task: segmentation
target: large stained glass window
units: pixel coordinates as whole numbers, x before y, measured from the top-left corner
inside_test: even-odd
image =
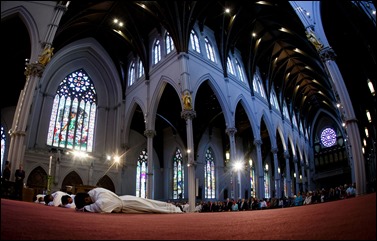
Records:
[[[3,126],[1,124],[1,167],[2,169],[0,170],[3,170],[3,164],[4,156],[6,145],[6,135],[5,135]]]
[[[140,152],[137,163],[136,183],[136,196],[139,197],[146,198],[146,194],[147,174],[148,169],[147,168],[147,157],[148,159],[147,150],[145,149]]]
[[[204,169],[205,177],[205,198],[213,198],[217,197],[215,195],[216,188],[215,190],[215,165],[212,150],[211,148],[208,148],[205,155],[205,171]]]
[[[180,199],[184,198],[184,169],[182,155],[180,149],[177,149],[173,158],[173,199]]]
[[[326,147],[330,147],[334,145],[336,142],[336,135],[335,131],[331,128],[325,128],[321,133],[321,140],[322,144]]]
[[[57,90],[53,103],[52,112],[50,118],[49,129],[47,139],[47,145],[57,147],[91,152],[93,147],[94,130],[96,115],[97,101],[96,90],[91,80],[85,71],[80,69],[67,76],[60,84]]]

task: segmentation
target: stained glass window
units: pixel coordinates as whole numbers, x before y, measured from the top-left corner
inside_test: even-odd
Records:
[[[5,135],[3,126],[1,126],[1,168],[2,168],[3,168],[3,164],[4,156],[6,145],[6,135]],[[3,170],[3,169],[0,169],[2,170]]]
[[[213,156],[211,148],[208,148],[205,155],[205,165],[204,169],[205,177],[205,198],[215,198],[215,190],[216,192],[215,183],[215,165]]]
[[[330,147],[334,145],[336,142],[336,135],[335,131],[331,128],[325,128],[321,133],[321,140],[322,144],[326,147]]]
[[[153,63],[156,64],[161,60],[161,48],[159,40],[157,40],[154,45],[153,50],[154,54]]]
[[[50,118],[49,129],[47,139],[47,145],[52,146],[91,152],[93,147],[94,130],[96,115],[96,107],[97,98],[95,88],[91,80],[85,71],[81,69],[72,73],[62,80],[58,88],[53,102],[52,111]]]
[[[243,83],[244,81],[244,75],[240,64],[236,58],[235,62],[236,60],[236,66],[239,76],[240,79]]]
[[[147,172],[148,171],[147,166],[147,157],[148,159],[147,150],[145,149],[140,152],[137,163],[136,183],[136,196],[139,197],[146,198]]]
[[[165,38],[166,54],[168,54],[172,51],[174,50],[174,44],[172,39],[169,33],[167,33]]]
[[[198,38],[196,34],[192,29],[191,31],[191,35],[190,40],[192,49],[199,53],[200,53],[200,47]]]
[[[129,82],[128,80],[129,86],[130,86],[134,84],[135,80],[135,64],[136,63],[132,62],[129,69],[129,76],[128,74]]]
[[[184,198],[184,172],[182,154],[180,150],[181,149],[177,149],[175,154],[173,158],[173,199],[180,199]]]
[[[144,75],[144,69],[143,64],[141,60],[139,60],[138,71],[138,78],[139,78]]]
[[[213,46],[212,45],[208,39],[209,38],[205,38],[205,45],[207,53],[207,55],[208,59],[209,59],[213,62],[215,62],[215,58]]]
[[[227,64],[228,72],[234,75],[234,68],[231,60],[228,56],[227,60]]]

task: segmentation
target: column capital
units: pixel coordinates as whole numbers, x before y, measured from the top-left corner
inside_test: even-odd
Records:
[[[45,66],[39,63],[29,63],[27,64],[26,65],[26,70],[24,71],[24,75],[27,77],[31,76],[35,76],[40,78],[42,76]]]
[[[295,154],[293,157],[293,161],[294,163],[298,163],[298,158]]]
[[[259,146],[261,146],[263,144],[262,140],[258,139],[255,139],[254,141],[254,145]]]
[[[322,61],[324,62],[330,60],[334,61],[336,57],[336,55],[334,51],[331,47],[326,47],[322,49],[319,54]]]
[[[285,150],[287,151],[284,151],[284,158],[289,159],[287,158],[291,158],[290,157],[289,151]]]
[[[196,112],[192,110],[183,110],[181,113],[181,118],[185,119],[187,121],[188,119],[192,119],[196,117]]]
[[[229,128],[228,127],[225,131],[227,135],[228,134],[230,136],[234,136],[237,131],[237,129],[233,127]]]
[[[275,148],[271,148],[271,152],[274,154],[277,154],[278,150],[278,148],[274,147]]]
[[[153,138],[156,134],[156,131],[152,130],[145,130],[144,133],[145,136],[149,138]]]

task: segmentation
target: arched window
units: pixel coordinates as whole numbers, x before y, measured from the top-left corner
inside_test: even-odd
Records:
[[[288,120],[290,121],[290,120],[287,107],[286,104],[286,103],[284,100],[283,107],[283,115],[285,118],[283,119]]]
[[[199,53],[200,53],[200,47],[198,38],[195,32],[193,31],[195,30],[191,30],[191,35],[190,40],[192,49]]]
[[[134,84],[135,80],[135,64],[133,61],[130,65],[129,72],[129,82],[128,80],[129,86],[130,86]]]
[[[139,78],[144,75],[144,69],[143,64],[141,60],[139,60],[138,69],[138,78]]]
[[[280,111],[279,105],[277,99],[276,95],[274,91],[272,91],[270,97],[270,102],[271,104],[276,110]]]
[[[161,49],[160,42],[161,41],[157,40],[154,45],[153,50],[154,55],[152,56],[154,56],[153,60],[153,64],[157,64],[161,59]]]
[[[205,41],[205,45],[207,54],[207,58],[211,60],[213,62],[215,62],[215,59],[214,50],[212,45],[206,36]]]
[[[253,162],[251,158],[250,158],[249,162],[250,168],[250,177],[251,193],[250,192],[251,196],[252,197],[256,197],[256,186],[255,179],[256,181],[255,176],[255,165],[254,167]]]
[[[172,51],[175,49],[173,41],[169,33],[167,33],[165,37],[166,53],[167,54],[168,54]]]
[[[236,58],[235,62],[236,60],[236,66],[240,80],[243,82],[244,82],[244,76],[242,68],[238,60]]]
[[[232,62],[230,58],[228,56],[227,61],[227,66],[228,72],[234,75],[234,70]]]
[[[216,188],[215,183],[216,183],[215,178],[215,165],[212,150],[211,148],[208,148],[205,155],[205,166],[204,175],[205,175],[204,179],[205,185],[205,198],[213,198],[217,197],[215,195]]]
[[[267,198],[270,198],[270,178],[268,169],[268,167],[269,169],[268,164],[266,164],[264,170],[264,180],[265,196],[263,197]]]
[[[173,199],[180,199],[184,198],[184,171],[182,154],[180,150],[181,149],[177,149],[173,158]]]
[[[137,163],[136,183],[136,196],[139,197],[146,198],[146,194],[147,174],[147,157],[148,159],[147,150],[145,149],[140,152]]]
[[[296,119],[295,113],[292,114],[292,118],[293,126],[297,128],[298,128],[298,127]]]
[[[3,170],[3,164],[4,156],[6,145],[6,135],[5,135],[3,126],[1,124],[1,170]]]
[[[70,74],[60,83],[53,102],[52,111],[50,118],[49,129],[47,139],[47,145],[52,146],[78,150],[91,152],[93,147],[94,131],[96,116],[96,107],[97,98],[95,88],[91,80],[85,71],[81,69]]]

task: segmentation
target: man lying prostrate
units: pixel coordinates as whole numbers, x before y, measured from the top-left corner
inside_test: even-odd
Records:
[[[60,191],[53,192],[55,193],[45,195],[44,200],[46,205],[51,206],[62,206],[61,200],[62,196],[67,195],[68,195],[68,193]]]
[[[97,187],[93,189],[86,193],[77,193],[74,199],[77,211],[83,211],[101,213],[144,213],[183,213],[181,209],[173,204],[156,200],[155,200],[128,195],[119,196],[113,192],[109,190],[102,188]]]
[[[61,201],[62,207],[69,208],[76,208],[76,206],[74,202],[74,199],[75,195],[73,194],[69,195],[68,193],[67,195],[63,195],[61,198]]]
[[[36,203],[45,204],[44,200],[44,196],[46,195],[42,194],[37,194],[36,196],[36,200],[34,202]]]

